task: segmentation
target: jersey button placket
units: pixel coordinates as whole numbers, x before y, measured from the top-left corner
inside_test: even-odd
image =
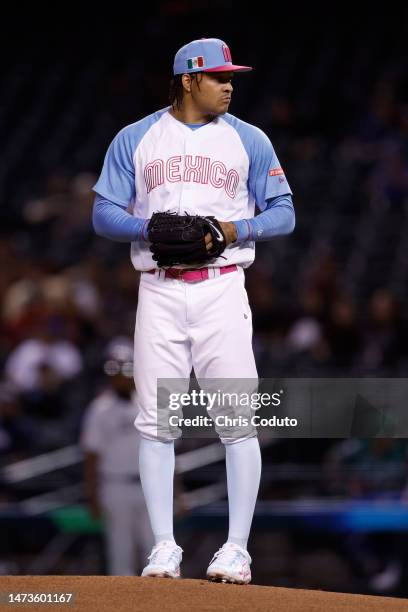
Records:
[[[179,210],[179,214],[184,215],[186,206],[185,203],[185,198],[186,186],[184,182],[185,164],[185,159],[188,152],[187,142],[188,138],[185,136],[183,143],[183,157],[182,155],[183,163],[181,169],[181,184],[180,191]]]
[[[190,214],[196,214],[194,198],[195,195],[196,185],[192,180],[191,174],[188,181],[184,181],[185,170],[186,168],[186,157],[190,155],[193,159],[196,154],[195,144],[198,130],[195,131],[188,128],[189,132],[186,136],[184,142],[184,157],[182,181],[181,208],[180,214],[185,214],[186,211]]]

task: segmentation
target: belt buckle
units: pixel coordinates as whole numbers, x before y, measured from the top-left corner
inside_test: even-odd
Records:
[[[176,274],[176,278],[179,280],[184,280],[183,276],[186,271],[186,269],[175,269],[177,270]]]
[[[183,277],[184,272],[186,271],[185,269],[175,268],[169,268],[167,271],[168,275],[172,278],[178,280],[184,280]]]

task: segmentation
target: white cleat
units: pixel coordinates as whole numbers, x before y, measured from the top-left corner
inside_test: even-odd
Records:
[[[141,575],[143,577],[157,577],[180,578],[180,565],[182,558],[182,554],[183,550],[173,541],[167,540],[163,540],[153,547],[151,554],[148,557],[149,563],[144,569]]]
[[[215,554],[207,570],[207,579],[213,581],[228,583],[247,584],[251,581],[251,574],[250,565],[252,560],[248,552],[236,544],[226,542]]]

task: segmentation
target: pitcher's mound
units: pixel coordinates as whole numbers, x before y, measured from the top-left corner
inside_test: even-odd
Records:
[[[25,609],[31,612],[49,610],[75,610],[87,612],[119,612],[123,611],[136,612],[200,612],[257,611],[286,612],[296,611],[309,612],[369,612],[373,611],[408,612],[408,599],[403,599],[327,592],[321,591],[250,585],[242,586],[208,582],[204,580],[127,577],[97,576],[1,576],[0,581],[1,602],[0,609]],[[5,605],[7,593],[12,593],[14,598],[20,592],[20,604]],[[28,603],[34,593],[44,601],[53,602],[59,599],[62,603]],[[65,594],[65,600],[72,593],[71,604],[63,603],[60,595]],[[23,605],[23,593],[27,595]]]

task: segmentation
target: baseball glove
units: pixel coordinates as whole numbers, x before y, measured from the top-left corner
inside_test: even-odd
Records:
[[[201,264],[216,257],[220,256],[226,247],[226,240],[225,235],[218,221],[212,216],[188,215],[180,215],[170,212],[155,212],[150,220],[147,229],[148,239],[151,243],[150,249],[153,254],[153,258],[159,267],[170,266],[181,264]],[[212,247],[209,252],[206,247],[205,237],[208,232],[212,236]]]

